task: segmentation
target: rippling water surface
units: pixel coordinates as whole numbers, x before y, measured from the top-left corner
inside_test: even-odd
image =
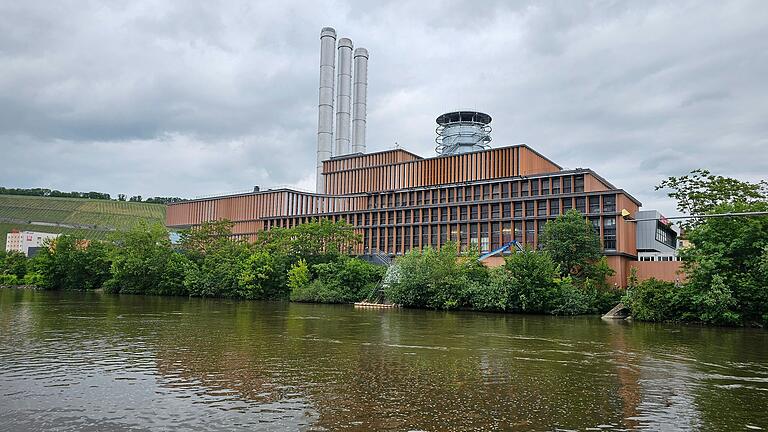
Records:
[[[606,322],[594,317],[564,318],[456,312],[354,310],[351,306],[334,306],[109,295],[94,293],[55,293],[0,289],[0,430],[116,431],[167,430],[214,431],[257,430],[686,430],[757,430],[768,428],[768,332],[761,330],[723,329]]]

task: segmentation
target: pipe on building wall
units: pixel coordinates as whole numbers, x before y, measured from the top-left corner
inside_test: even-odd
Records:
[[[367,105],[368,65],[369,56],[368,51],[364,48],[358,48],[354,50],[354,80],[353,93],[352,116],[352,153],[366,153],[366,127]]]
[[[330,27],[326,27],[321,30],[320,39],[321,43],[319,97],[317,145],[316,190],[319,194],[324,192],[324,184],[322,168],[322,161],[331,159],[333,148],[334,92],[335,68],[336,40],[336,30]]]
[[[336,147],[334,155],[345,155],[350,153],[350,131],[352,76],[352,51],[353,45],[351,40],[347,38],[341,38],[338,42],[338,67],[337,74],[338,78],[337,89],[336,133]]]

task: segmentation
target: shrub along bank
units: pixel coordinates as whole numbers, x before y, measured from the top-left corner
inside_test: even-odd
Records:
[[[631,278],[625,301],[635,319],[650,321],[678,321],[722,325],[743,325],[764,326],[768,324],[768,215],[752,215],[693,219],[684,224],[685,235],[692,245],[679,251],[687,281],[678,287],[668,282],[649,280],[639,283]],[[687,215],[768,212],[768,182],[751,183],[712,174],[705,170],[694,170],[690,174],[679,177],[671,177],[660,184],[656,189],[670,189],[669,196],[677,200],[679,212]]]
[[[128,232],[117,233],[107,242],[86,243],[67,235],[62,236],[50,247],[30,261],[10,255],[3,273],[14,274],[14,283],[32,274],[35,283],[46,289],[102,289],[113,293],[215,297],[331,303],[347,303],[364,300],[377,289],[387,269],[349,256],[349,250],[360,240],[348,224],[323,221],[306,224],[290,229],[275,229],[261,233],[253,244],[229,238],[231,223],[222,221],[205,224],[199,229],[183,233],[180,245],[171,245],[166,228],[159,226],[143,226]],[[599,245],[591,226],[576,212],[564,215],[547,227],[551,240],[545,240],[544,251],[531,251],[510,255],[503,267],[488,269],[479,262],[477,252],[457,258],[456,245],[450,244],[438,250],[428,248],[398,258],[395,277],[384,293],[389,300],[410,307],[441,309],[469,309],[506,312],[562,314],[596,313],[610,308],[620,295],[604,283],[610,270],[601,258]],[[556,254],[559,248],[569,248],[568,241],[579,241],[581,254]],[[559,262],[554,256],[565,257]]]

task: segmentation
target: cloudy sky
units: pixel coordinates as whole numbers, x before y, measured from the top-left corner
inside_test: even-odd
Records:
[[[526,143],[568,168],[589,167],[641,200],[645,207],[673,213],[674,205],[652,187],[664,178],[701,167],[725,175],[754,180],[768,177],[768,3],[762,1],[712,2],[535,2],[483,1],[407,2],[365,1],[340,2],[174,1],[0,1],[0,185],[162,196],[189,197],[246,190],[255,185],[312,188],[316,150],[317,96],[320,27],[328,26],[370,51],[368,145],[370,152],[400,146],[425,156],[433,156],[435,116],[461,107],[480,110],[493,115],[493,146]]]

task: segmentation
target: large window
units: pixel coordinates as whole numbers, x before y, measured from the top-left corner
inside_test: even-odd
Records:
[[[561,179],[559,178],[556,178],[552,179],[552,194],[555,195],[560,194],[560,183]]]
[[[532,196],[536,196],[539,195],[539,180],[537,179],[531,181],[531,194]]]
[[[478,218],[478,207],[477,205],[473,205],[471,206],[470,207],[470,220],[477,220]]]
[[[563,193],[566,194],[571,193],[572,188],[571,187],[572,182],[572,178],[569,176],[562,178],[563,182]]]
[[[502,199],[506,199],[509,198],[509,183],[507,182],[505,182],[501,184],[501,197]]]
[[[537,215],[540,216],[547,216],[547,202],[543,200],[539,200],[538,202],[537,200]]]
[[[511,223],[508,221],[504,222],[503,221],[502,232],[502,244],[506,244],[512,241],[512,232]]]
[[[550,215],[555,216],[559,215],[560,212],[559,199],[553,199],[549,201],[550,212],[549,213]]]
[[[500,216],[500,205],[497,203],[493,204],[492,203],[491,216],[494,219],[498,219]]]
[[[483,221],[484,220],[488,219],[488,207],[490,207],[486,204],[482,204],[480,207],[480,217]]]
[[[514,223],[514,238],[517,242],[522,243],[523,241],[523,230],[522,223],[521,221],[517,221],[515,222]]]
[[[592,214],[598,214],[600,211],[600,197],[598,196],[593,196],[589,197],[589,213]]]
[[[583,214],[586,213],[586,198],[584,197],[576,197],[575,202],[576,202],[575,206],[576,210]]]
[[[607,195],[603,196],[603,212],[610,213],[615,212],[616,210],[616,199],[615,195]]]
[[[527,181],[522,181],[521,184],[521,196],[525,197],[529,196],[529,182]]]
[[[534,215],[534,202],[532,201],[526,201],[525,203],[526,209],[525,213],[526,217],[533,217]]]
[[[468,210],[467,206],[463,206],[460,208],[461,216],[460,214],[460,219],[463,221],[467,221]]]
[[[518,183],[519,182],[512,182],[511,185],[511,197],[517,197],[519,196]]]
[[[526,220],[525,226],[526,230],[525,237],[525,242],[530,245],[532,246],[534,244],[535,236],[535,222],[531,220],[527,221]]]
[[[549,195],[550,187],[550,180],[548,179],[542,179],[541,182],[541,194],[544,195]]]
[[[589,220],[595,232],[599,237],[600,234],[600,218],[598,217],[590,217]]]
[[[511,203],[507,202],[503,203],[502,213],[502,217],[507,219],[511,217]]]
[[[574,179],[574,192],[584,192],[584,177],[583,175],[581,176],[575,176]]]
[[[514,217],[519,218],[520,216],[521,218],[523,214],[522,211],[522,202],[517,201],[519,202],[513,202],[514,208]]]
[[[661,222],[662,221],[657,221],[657,227],[655,236],[656,240],[674,249],[677,241],[677,234],[670,228],[666,225]]]
[[[604,241],[603,243],[606,250],[616,250],[616,221],[615,217],[606,217],[603,221],[603,237]]]

